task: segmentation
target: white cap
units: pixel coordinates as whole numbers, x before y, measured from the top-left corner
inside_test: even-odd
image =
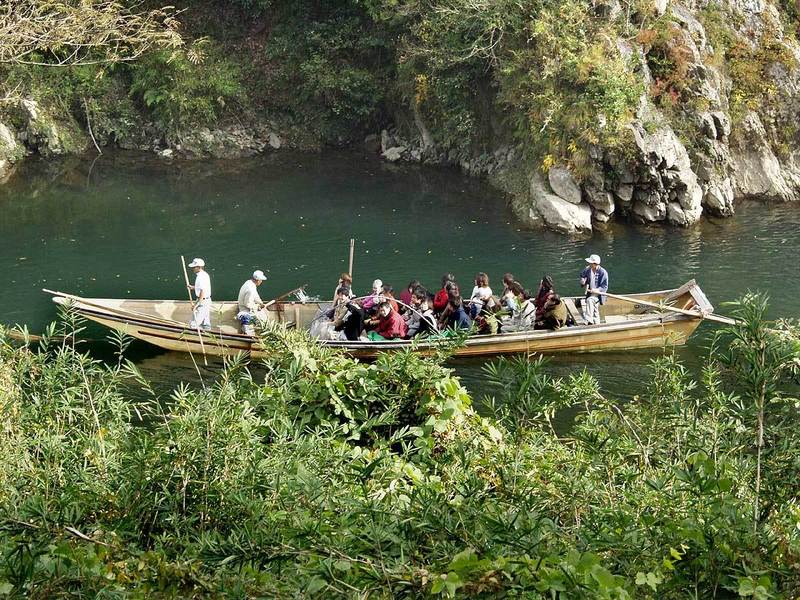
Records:
[[[383,287],[383,283],[380,279],[376,279],[373,283],[373,289],[379,290]]]
[[[253,272],[252,277],[253,280],[261,281],[265,281],[267,279],[263,272],[261,270],[257,270]]]
[[[194,258],[187,266],[191,268],[196,267],[204,267],[205,263],[203,259],[201,258]]]
[[[595,254],[593,254],[584,260],[588,263],[593,264],[600,264],[601,260],[599,256]]]

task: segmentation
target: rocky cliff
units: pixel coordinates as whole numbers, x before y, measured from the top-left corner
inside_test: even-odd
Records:
[[[160,59],[147,68],[131,69],[100,92],[84,78],[70,85],[81,93],[67,110],[23,87],[0,102],[0,182],[26,154],[57,155],[109,144],[156,151],[165,157],[232,157],[291,147],[344,144],[366,134],[365,147],[389,160],[458,166],[471,175],[486,177],[508,193],[520,219],[568,233],[588,232],[616,218],[689,227],[704,215],[730,216],[739,198],[792,201],[800,197],[800,81],[797,6],[789,0],[567,0],[551,4],[457,2],[449,8],[436,4],[409,17],[411,10],[331,3],[322,21],[285,23],[265,12],[246,28],[246,43],[218,48],[219,59],[204,71],[191,60]],[[300,33],[308,36],[294,47],[285,46]],[[192,112],[205,114],[205,122],[191,120]],[[240,53],[236,66],[225,62]],[[256,81],[247,89],[238,80]]]
[[[619,217],[640,222],[689,226],[705,215],[732,216],[737,199],[793,201],[800,197],[800,143],[796,121],[800,104],[800,49],[791,28],[799,23],[786,20],[778,7],[764,0],[742,0],[676,3],[660,0],[651,5],[660,27],[668,31],[668,42],[660,57],[641,32],[631,39],[617,39],[613,44],[633,75],[641,82],[643,90],[634,113],[625,125],[626,141],[611,148],[587,143],[585,157],[579,164],[562,161],[546,164],[526,154],[524,145],[505,145],[476,154],[440,149],[421,126],[383,133],[382,154],[388,160],[406,160],[458,165],[468,173],[487,176],[511,193],[516,214],[531,225],[542,225],[567,233],[587,232]],[[665,103],[664,94],[663,54],[674,62],[677,55],[683,77],[679,94],[671,87]],[[619,18],[624,8],[617,0],[596,0],[594,6],[604,18]],[[420,115],[405,121],[419,124]],[[727,55],[713,43],[727,46]]]

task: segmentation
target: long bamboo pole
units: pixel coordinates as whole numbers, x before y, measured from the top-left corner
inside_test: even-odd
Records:
[[[353,275],[353,271],[354,249],[354,241],[355,241],[352,237],[350,240],[349,253],[348,272],[350,276],[352,282]]]
[[[690,316],[697,318],[710,320],[730,325],[735,325],[739,323],[734,319],[710,313],[706,314],[701,312],[682,309],[662,304],[655,303],[644,300],[607,292],[603,292],[603,295],[620,300],[628,302],[647,306]]]
[[[198,336],[205,365],[207,366],[207,359],[203,339],[201,330],[199,324],[194,317],[195,304],[193,300],[185,260],[183,255],[181,255],[180,260],[185,280],[187,290],[192,311],[193,319],[195,322],[196,329]]]

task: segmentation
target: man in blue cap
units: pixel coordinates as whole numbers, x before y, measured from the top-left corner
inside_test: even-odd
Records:
[[[585,290],[586,296],[583,303],[583,313],[587,324],[596,324],[600,323],[599,305],[606,303],[604,293],[608,291],[608,274],[606,270],[600,266],[601,259],[598,255],[593,254],[584,260],[589,264],[582,272],[580,276],[580,284]]]

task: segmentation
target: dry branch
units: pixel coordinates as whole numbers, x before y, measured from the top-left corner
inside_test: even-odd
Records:
[[[134,61],[150,50],[177,48],[183,45],[175,8],[168,6],[159,9],[137,11],[138,2],[127,6],[113,0],[68,0],[59,2],[46,0],[8,0],[0,5],[0,63],[11,63],[50,66],[70,66]]]

